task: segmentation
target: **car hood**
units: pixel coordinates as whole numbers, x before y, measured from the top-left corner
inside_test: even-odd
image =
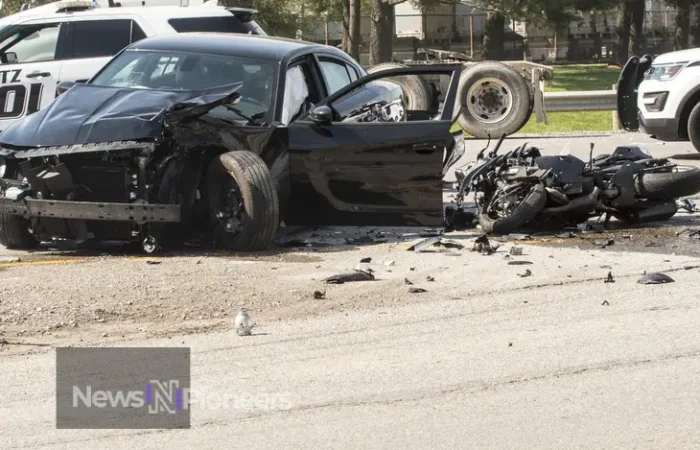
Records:
[[[691,49],[672,52],[662,54],[656,57],[653,62],[654,65],[675,63],[692,62],[700,60],[700,47],[695,49]]]
[[[162,136],[164,125],[170,122],[198,116],[221,104],[232,101],[240,95],[236,91],[240,88],[241,82],[206,90],[194,91],[173,91],[110,87],[85,84],[77,84],[58,97],[45,108],[15,123],[0,133],[0,145],[17,148],[63,146],[107,142],[157,139]]]

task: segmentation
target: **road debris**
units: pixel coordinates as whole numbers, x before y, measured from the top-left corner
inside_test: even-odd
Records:
[[[601,306],[609,306],[609,302],[606,300],[602,302]]]
[[[395,265],[395,261],[391,260],[389,261],[385,261],[384,264],[386,266],[393,266]]]
[[[367,258],[362,258],[360,261],[360,263],[371,263],[372,259],[371,257],[365,257]]]
[[[407,285],[413,285],[413,284],[408,278],[404,278],[404,284]]]
[[[408,289],[408,292],[411,293],[423,293],[428,291],[424,289],[419,287],[414,286],[410,286]]]
[[[691,213],[696,212],[698,211],[696,207],[696,203],[693,201],[689,199],[685,199],[681,200],[677,200],[677,204],[678,208],[683,209]]]
[[[246,336],[251,335],[252,329],[255,325],[252,321],[250,316],[248,312],[245,308],[241,308],[238,313],[235,319],[235,323],[236,333],[240,336]]]
[[[574,238],[578,236],[574,233],[570,231],[568,232],[561,233],[555,236],[557,238],[561,239],[565,239]]]
[[[411,246],[406,250],[418,253],[430,251],[437,251],[430,247],[441,247],[451,249],[461,249],[465,247],[458,242],[440,237],[441,236],[431,237],[432,238],[425,239]]]
[[[605,239],[603,240],[598,240],[594,242],[594,245],[603,248],[605,248],[609,246],[614,244],[614,239]]]
[[[357,270],[354,272],[334,275],[323,280],[328,284],[342,284],[348,282],[369,281],[376,280],[370,268],[366,270]]]
[[[533,237],[531,235],[525,234],[515,233],[511,233],[505,237],[509,240],[531,240]]]
[[[426,280],[429,282],[434,282],[435,280],[435,278],[431,276],[427,276]]]
[[[604,281],[604,283],[615,283],[615,281],[611,271],[609,271],[607,276]]]
[[[520,260],[513,260],[506,263],[509,265],[529,265],[534,264],[530,261]]]
[[[524,273],[520,274],[519,272],[517,275],[522,278],[528,277],[532,275],[532,274],[531,270],[527,269],[526,270]]]
[[[318,290],[315,290],[313,294],[313,298],[317,300],[321,299],[325,299],[326,292],[324,291],[322,292]]]
[[[514,246],[510,248],[509,255],[515,256],[519,256],[523,255],[523,248],[521,247]]]
[[[661,273],[645,273],[637,282],[641,284],[663,284],[675,282],[672,278],[665,274]]]
[[[484,255],[490,255],[496,252],[496,251],[500,246],[498,245],[492,246],[487,237],[487,235],[483,235],[475,240],[472,250],[480,253]]]
[[[148,260],[145,262],[149,265],[158,265],[162,263],[161,261]]]

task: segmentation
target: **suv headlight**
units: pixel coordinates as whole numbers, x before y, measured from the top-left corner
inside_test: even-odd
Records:
[[[684,68],[687,62],[681,62],[679,63],[652,65],[652,66],[647,73],[645,78],[648,80],[661,81],[667,81],[671,80],[677,76],[680,71]]]

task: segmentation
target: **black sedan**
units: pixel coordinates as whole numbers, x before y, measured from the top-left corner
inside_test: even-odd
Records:
[[[212,34],[183,34],[148,38],[135,43],[118,54],[86,84],[59,84],[59,95],[50,105],[7,128],[0,136],[0,171],[4,172],[0,188],[0,243],[10,248],[30,248],[52,239],[139,241],[147,252],[198,237],[219,247],[237,250],[256,250],[269,246],[280,224],[434,226],[443,224],[442,179],[445,171],[464,152],[463,134],[451,132],[460,65],[424,66],[392,70],[368,75],[354,59],[334,48],[305,42],[255,36]],[[441,75],[450,79],[448,91],[432,111],[410,110],[398,79],[420,75]]]

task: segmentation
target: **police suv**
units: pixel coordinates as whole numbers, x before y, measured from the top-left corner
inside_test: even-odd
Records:
[[[225,33],[266,34],[253,19],[254,10],[220,7],[213,1],[190,7],[174,6],[122,7],[110,0],[108,7],[100,7],[97,2],[78,0],[74,1],[62,1],[35,8],[25,8],[19,13],[0,19],[0,132],[15,121],[44,107],[55,98],[57,84],[63,81],[83,82],[89,79],[116,54],[131,43],[149,36],[187,32],[221,32]]]
[[[618,84],[618,110],[622,124],[629,131],[641,130],[662,141],[689,140],[700,153],[700,48],[665,53],[653,58],[649,55],[631,58],[622,70]]]

